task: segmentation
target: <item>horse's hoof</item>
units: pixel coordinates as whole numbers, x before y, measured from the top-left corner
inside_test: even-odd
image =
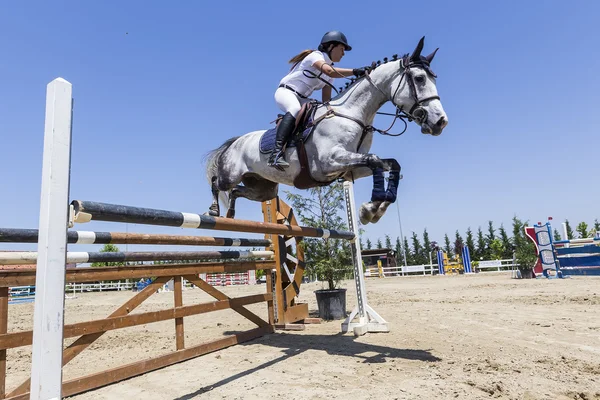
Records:
[[[226,214],[226,218],[231,218],[232,220],[235,216],[235,212],[234,210],[232,211],[233,210],[228,210]]]
[[[387,210],[387,209],[391,203],[389,202],[383,202],[378,208],[373,217],[371,220],[371,223],[377,223]]]
[[[209,210],[209,211],[204,213],[203,215],[214,216],[212,217],[217,217],[221,216],[218,214],[220,214],[218,210],[210,209]]]
[[[372,221],[373,216],[373,212],[368,207],[363,204],[360,208],[359,211],[359,219],[362,225],[365,225]]]

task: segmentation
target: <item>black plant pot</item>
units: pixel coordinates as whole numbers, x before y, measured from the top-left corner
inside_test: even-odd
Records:
[[[332,290],[317,290],[315,291],[317,303],[318,303],[319,317],[325,320],[333,320],[346,318],[346,289],[336,289]]]

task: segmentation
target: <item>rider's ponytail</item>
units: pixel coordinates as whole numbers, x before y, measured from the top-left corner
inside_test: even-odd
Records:
[[[314,50],[309,49],[305,50],[296,55],[289,60],[288,63],[296,65],[297,63],[301,62],[301,61],[315,50]]]

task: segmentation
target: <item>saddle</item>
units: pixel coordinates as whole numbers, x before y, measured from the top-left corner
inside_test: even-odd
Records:
[[[284,148],[289,148],[296,147],[301,168],[300,172],[294,179],[294,187],[301,189],[306,189],[318,186],[326,186],[332,183],[335,179],[327,182],[317,181],[311,175],[305,146],[305,142],[309,139],[315,127],[322,118],[322,117],[315,121],[314,117],[316,110],[323,104],[314,99],[302,105],[301,109],[296,118],[296,124],[290,140],[285,144]],[[275,144],[276,131],[283,116],[279,113],[275,121],[276,125],[275,128],[269,129],[261,136],[259,147],[261,153],[269,155]]]

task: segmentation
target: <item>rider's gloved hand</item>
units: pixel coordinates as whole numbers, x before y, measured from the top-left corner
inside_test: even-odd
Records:
[[[366,71],[366,67],[362,67],[358,68],[354,68],[353,70],[353,74],[357,77],[360,77],[364,75],[365,75]]]

